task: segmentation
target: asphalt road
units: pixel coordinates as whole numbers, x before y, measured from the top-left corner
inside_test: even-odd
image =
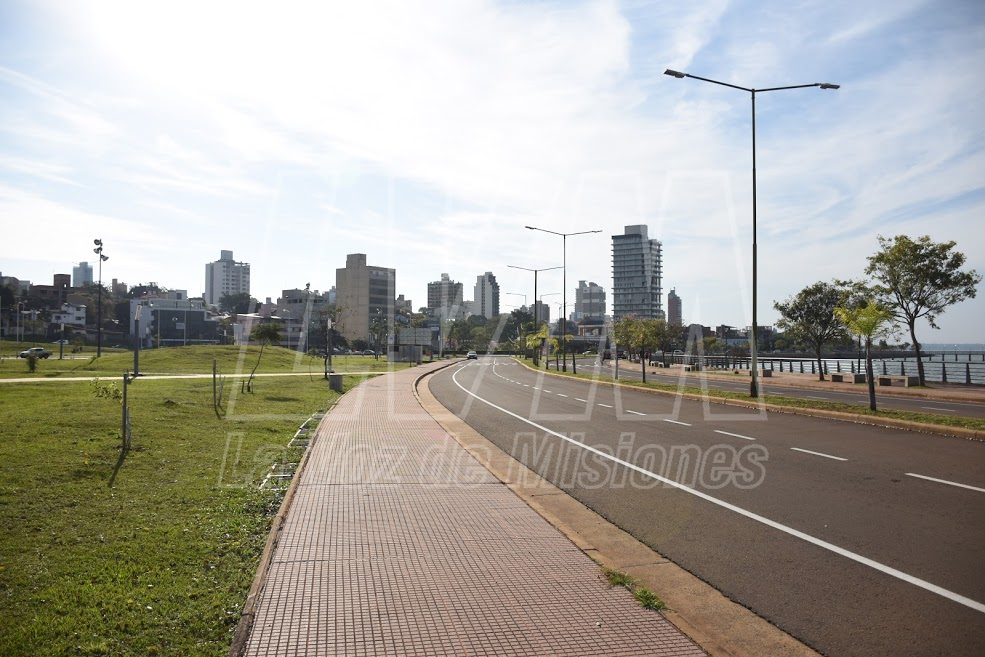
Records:
[[[437,399],[495,444],[643,542],[822,653],[839,657],[889,655],[985,655],[985,444],[836,421],[695,402],[534,373],[506,358],[484,358],[443,370],[429,380]]]
[[[979,418],[985,418],[985,404],[916,398],[906,398],[884,395],[880,395],[877,388],[877,403],[879,408],[894,409],[921,413]],[[760,384],[764,393],[769,395],[794,397],[821,401],[852,404],[868,407],[867,391],[851,384],[844,384],[848,390],[841,392],[789,386],[771,386],[769,378],[760,378]],[[710,378],[706,380],[709,388],[714,389],[749,393],[749,380],[722,381]],[[648,368],[646,380],[677,385],[680,380],[680,371],[669,373],[655,372]],[[620,379],[640,381],[642,376],[638,370],[620,367],[619,374]],[[593,359],[578,360],[578,372],[591,372],[595,367]],[[607,361],[603,368],[602,373],[610,377],[614,375],[612,361]],[[697,372],[689,376],[687,385],[696,386],[701,385]]]

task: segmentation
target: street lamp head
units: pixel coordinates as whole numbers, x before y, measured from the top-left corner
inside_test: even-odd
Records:
[[[95,239],[94,241],[94,245],[98,246],[102,246],[102,240],[100,239]]]
[[[818,86],[822,89],[839,89],[841,85],[829,83],[823,83]]]
[[[101,254],[100,255],[101,261],[105,261],[109,259],[109,257],[105,255]]]
[[[680,79],[685,78],[688,74],[684,73],[670,69],[665,69],[664,74]]]

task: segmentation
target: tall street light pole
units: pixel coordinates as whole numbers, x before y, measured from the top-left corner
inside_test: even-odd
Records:
[[[535,269],[511,265],[507,265],[508,267],[533,272],[534,274],[534,316],[536,332],[539,333],[541,325],[538,302],[537,290],[538,272],[545,271],[555,270],[563,267],[559,266]],[[535,357],[535,366],[538,364]]]
[[[592,230],[569,233],[562,233],[536,227],[528,226],[524,227],[528,229],[552,234],[562,236],[563,244],[563,263],[562,267],[563,271],[562,308],[562,325],[563,329],[562,338],[563,371],[567,372],[566,351],[566,332],[567,327],[566,310],[566,237],[571,236],[595,233],[601,233],[601,230]],[[576,373],[576,367],[574,356],[572,361],[573,373]]]
[[[751,96],[752,136],[752,196],[753,202],[752,225],[752,333],[750,346],[751,366],[751,377],[750,396],[754,398],[759,397],[759,384],[757,354],[758,339],[757,308],[757,187],[756,162],[756,134],[755,111],[756,94],[764,92],[815,87],[822,89],[839,89],[841,85],[828,83],[817,83],[758,89],[744,87],[668,69],[665,74],[679,79],[690,78],[748,92]]]
[[[99,257],[99,275],[98,290],[97,313],[97,357],[101,357],[101,340],[102,324],[101,319],[102,313],[101,294],[102,290],[101,273],[102,262],[108,260],[108,256],[103,254],[103,243],[101,239],[95,239],[94,242],[97,248],[92,251]]]

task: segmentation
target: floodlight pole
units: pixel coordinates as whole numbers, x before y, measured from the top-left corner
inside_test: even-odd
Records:
[[[99,263],[99,277],[97,299],[97,358],[101,356],[101,342],[102,324],[101,319],[102,315],[101,292],[102,294],[101,272],[102,262],[108,260],[108,256],[103,254],[103,243],[101,239],[95,239],[94,244],[98,247],[93,250],[98,257]]]
[[[690,78],[748,92],[751,96],[752,130],[752,197],[753,201],[752,224],[752,331],[750,342],[750,357],[751,375],[750,396],[756,399],[759,395],[759,384],[757,354],[758,341],[757,306],[757,269],[758,265],[757,244],[757,185],[756,162],[756,132],[755,109],[756,94],[764,92],[815,87],[822,89],[839,89],[841,85],[828,83],[817,83],[758,89],[744,87],[668,69],[666,69],[665,74],[679,79]]]

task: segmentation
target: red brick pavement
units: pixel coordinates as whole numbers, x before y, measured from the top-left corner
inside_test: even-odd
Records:
[[[596,564],[488,472],[421,408],[413,393],[413,382],[427,368],[416,368],[373,379],[350,391],[321,423],[273,557],[245,654],[252,656],[337,655],[529,655],[698,657],[705,654],[661,615],[641,608],[626,589],[609,587]]]

